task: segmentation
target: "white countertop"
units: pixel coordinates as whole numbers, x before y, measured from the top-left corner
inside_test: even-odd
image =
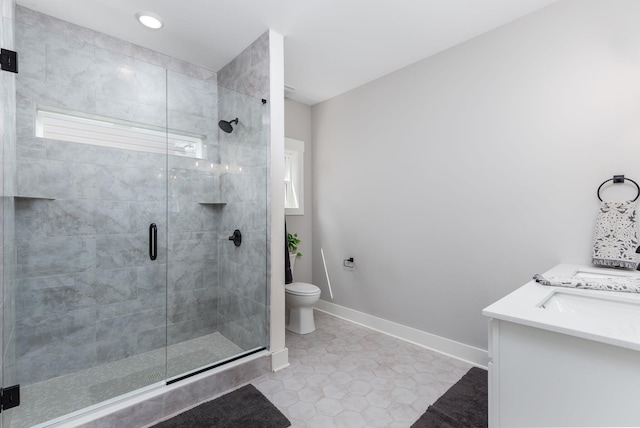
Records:
[[[526,284],[483,310],[483,315],[493,318],[605,343],[640,351],[640,323],[631,319],[625,320],[619,316],[610,318],[603,312],[604,316],[580,313],[558,313],[539,306],[556,292],[600,299],[604,299],[608,302],[625,302],[634,312],[636,303],[640,312],[640,293],[616,292],[547,286],[541,285],[532,280]],[[582,275],[635,276],[640,277],[640,272],[617,269],[598,268],[566,264],[561,264],[542,274],[545,276],[572,277],[578,273]],[[596,306],[599,301],[593,300]]]

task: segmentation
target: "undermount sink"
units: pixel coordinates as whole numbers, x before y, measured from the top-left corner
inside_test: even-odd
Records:
[[[580,294],[570,293],[559,291],[555,291],[543,302],[538,306],[541,308],[551,312],[559,313],[581,317],[585,317],[602,321],[614,322],[627,325],[640,325],[640,302],[636,301],[628,301],[621,299],[608,298],[601,296],[588,296]]]
[[[630,275],[623,273],[617,273],[611,272],[603,273],[584,271],[579,270],[571,277],[576,278],[598,278],[600,279],[605,278],[626,277]]]

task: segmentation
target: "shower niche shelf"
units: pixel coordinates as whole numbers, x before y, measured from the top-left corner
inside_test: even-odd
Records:
[[[29,199],[50,200],[55,200],[56,198],[47,197],[41,196],[19,195],[14,196],[14,199],[28,200]]]
[[[201,205],[214,206],[222,206],[226,205],[226,202],[218,202],[208,201],[206,202],[202,201],[197,203]]]

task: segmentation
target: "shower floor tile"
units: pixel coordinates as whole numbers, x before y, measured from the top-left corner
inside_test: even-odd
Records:
[[[471,368],[469,364],[424,348],[316,310],[314,314],[317,329],[312,333],[302,336],[286,331],[286,345],[289,351],[290,367],[261,377],[252,383],[290,419],[293,428],[330,427],[409,427],[426,411],[427,407],[454,384]]]
[[[245,351],[219,333],[215,333],[169,346],[166,350],[161,349],[137,355],[89,369],[21,387],[21,405],[11,410],[11,428],[27,428],[59,417],[127,393],[198,369],[237,355]],[[165,355],[168,361],[165,367]]]

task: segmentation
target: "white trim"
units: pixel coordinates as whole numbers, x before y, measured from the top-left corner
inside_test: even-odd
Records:
[[[285,368],[289,367],[290,365],[288,358],[288,348],[285,348],[271,354],[271,368],[274,373]]]
[[[270,230],[270,255],[269,259],[270,267],[270,341],[269,350],[274,353],[278,353],[285,348],[285,291],[284,287],[285,277],[283,268],[285,261],[283,248],[285,244],[285,233],[284,220],[285,216],[283,184],[284,172],[284,43],[283,36],[269,29],[268,34],[269,39],[270,83],[269,95],[270,117],[270,158],[269,195],[270,200],[269,209],[270,213],[268,226]],[[283,353],[278,355],[284,357],[289,353]]]
[[[380,318],[329,302],[320,299],[315,305],[315,309],[394,337],[429,349],[434,351],[486,369],[489,359],[487,351],[413,328]]]

